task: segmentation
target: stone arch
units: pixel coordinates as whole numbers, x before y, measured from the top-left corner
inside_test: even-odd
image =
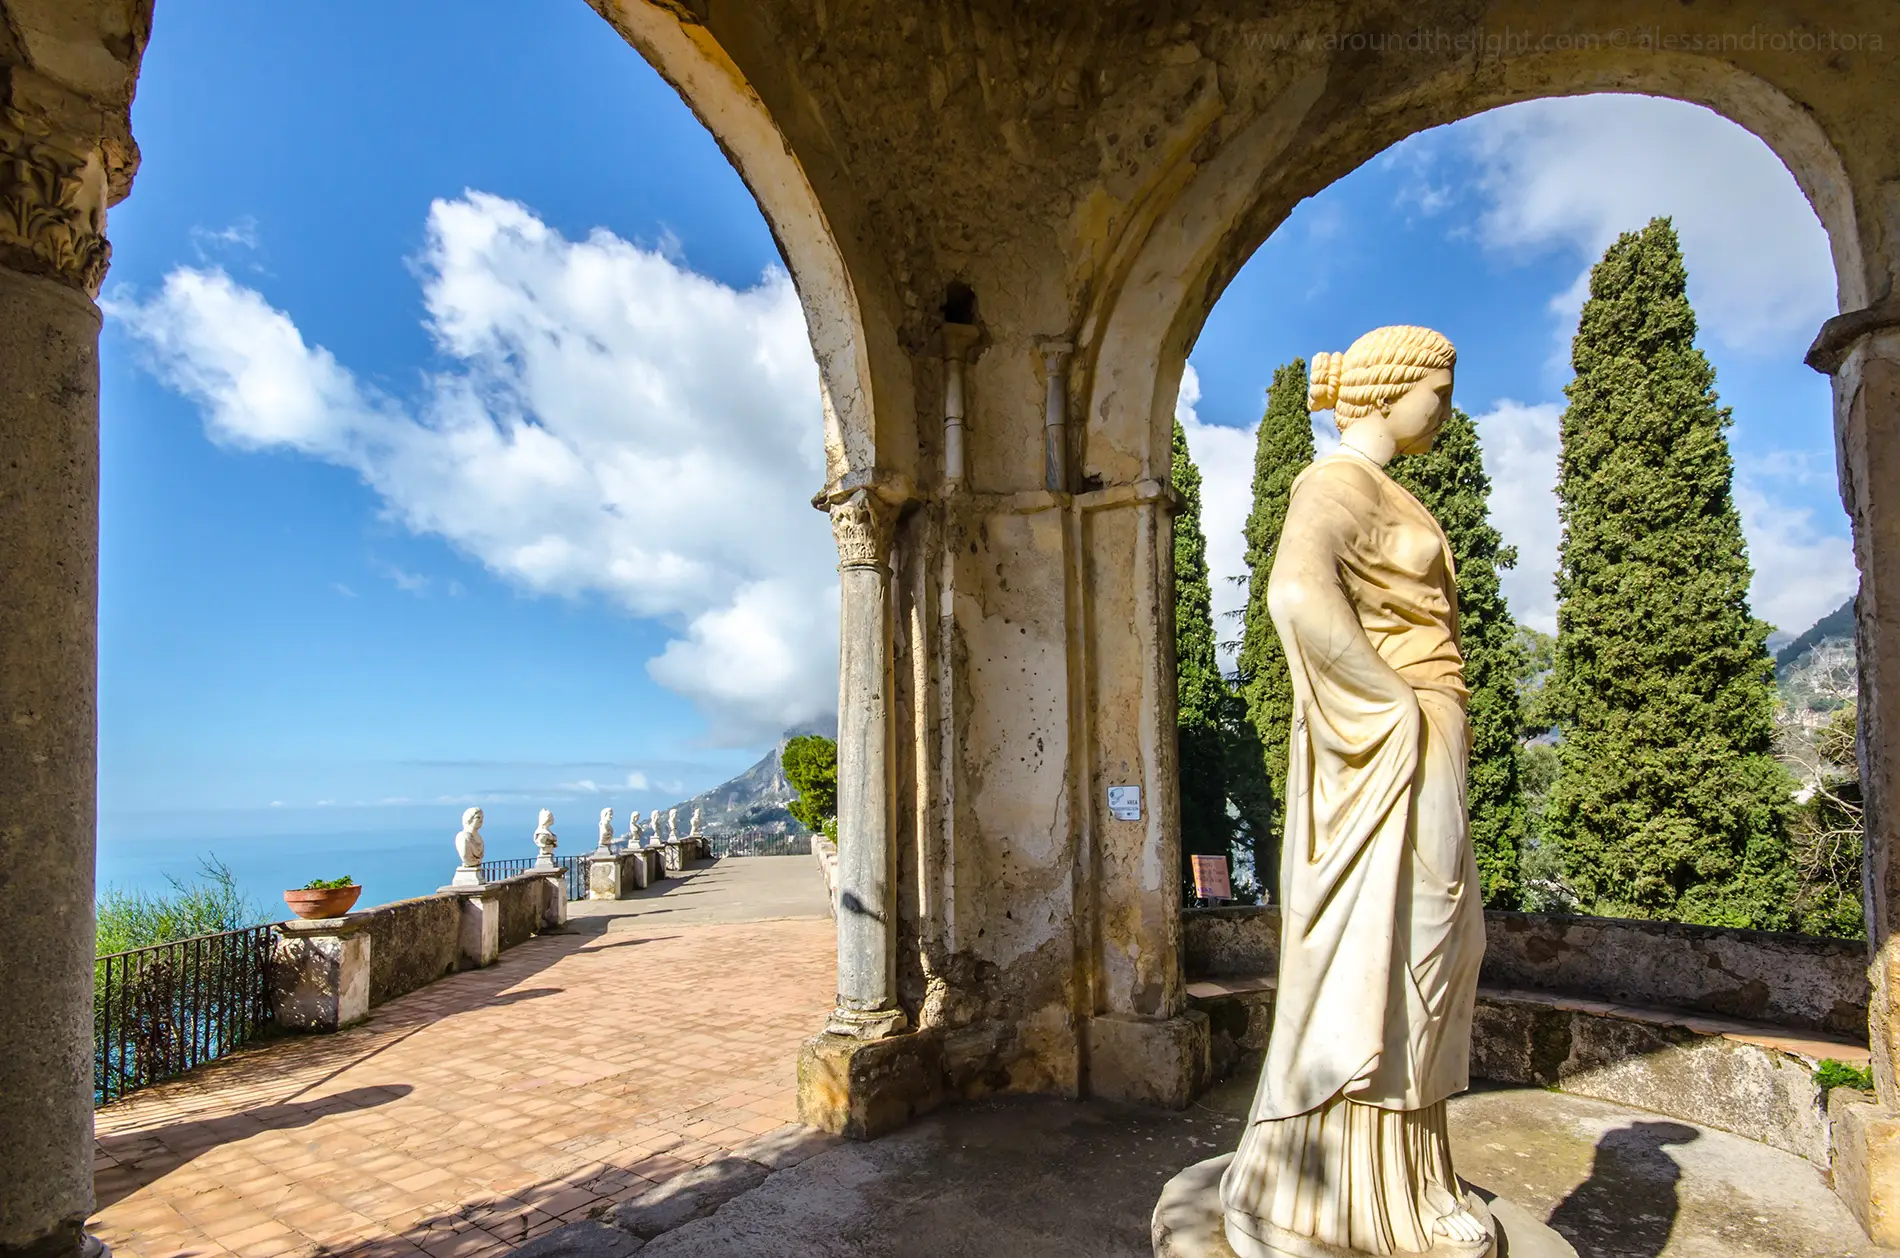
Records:
[[[850,212],[850,198],[820,196],[826,171],[836,171],[820,139],[790,136],[785,123],[803,116],[798,109],[770,106],[720,39],[684,7],[647,0],[590,0],[594,8],[671,84],[719,144],[757,202],[797,288],[820,373],[825,426],[826,482],[820,498],[832,498],[875,483],[896,499],[912,484],[916,448],[909,361],[896,342],[889,287],[869,253],[852,250],[855,224],[837,220]],[[741,25],[737,31],[722,29],[724,38],[743,40],[759,33]]]
[[[1842,310],[1860,309],[1882,281],[1869,269],[1850,176],[1839,153],[1816,118],[1770,83],[1719,60],[1643,51],[1609,63],[1579,54],[1555,54],[1502,63],[1498,78],[1477,88],[1469,71],[1448,71],[1379,100],[1340,104],[1327,95],[1329,73],[1322,69],[1297,80],[1274,105],[1240,125],[1206,160],[1150,197],[1160,203],[1139,217],[1139,242],[1120,251],[1126,261],[1100,285],[1077,352],[1088,373],[1084,473],[1108,482],[1165,476],[1154,452],[1166,451],[1174,401],[1190,348],[1228,283],[1295,206],[1408,136],[1512,103],[1551,97],[1609,92],[1663,96],[1711,108],[1765,141],[1789,169],[1828,234],[1837,276],[1837,301]]]

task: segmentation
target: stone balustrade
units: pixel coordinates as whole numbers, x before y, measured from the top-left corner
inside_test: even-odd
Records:
[[[564,873],[531,872],[477,886],[447,888],[429,896],[389,903],[336,918],[282,922],[273,968],[272,1014],[280,1026],[295,1031],[333,1031],[360,1020],[374,1007],[455,971],[490,966],[502,952],[541,932],[563,929],[568,916]]]
[[[1486,913],[1487,947],[1480,982],[1490,988],[1554,993],[1631,1005],[1663,1007],[1865,1040],[1870,996],[1865,942],[1651,921],[1491,911]],[[1276,907],[1235,906],[1183,912],[1184,965],[1188,976],[1271,975],[1277,970],[1280,917]]]

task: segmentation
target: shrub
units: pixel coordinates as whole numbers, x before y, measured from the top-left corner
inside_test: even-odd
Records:
[[[1814,1082],[1824,1094],[1836,1087],[1845,1087],[1872,1092],[1875,1086],[1870,1070],[1852,1066],[1832,1058],[1821,1060],[1813,1073]]]
[[[98,898],[96,955],[100,956],[195,936],[239,929],[267,920],[261,909],[238,889],[234,875],[214,854],[201,857],[199,874],[190,881],[168,874],[169,891],[156,894],[110,887]]]

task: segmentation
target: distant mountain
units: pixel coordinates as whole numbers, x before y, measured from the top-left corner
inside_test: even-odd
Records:
[[[1816,764],[1814,744],[1820,730],[1827,726],[1839,710],[1852,704],[1857,694],[1853,599],[1849,600],[1783,647],[1776,655],[1776,685],[1781,704],[1780,752],[1788,763],[1797,766]]]
[[[1778,681],[1786,681],[1792,672],[1801,666],[1806,656],[1822,645],[1844,641],[1851,651],[1854,638],[1854,598],[1850,596],[1841,606],[1823,617],[1812,626],[1776,651],[1775,662]]]
[[[702,810],[702,830],[712,834],[749,830],[797,834],[805,833],[804,827],[793,818],[785,806],[798,795],[783,776],[781,757],[786,743],[793,737],[813,733],[835,739],[838,730],[834,716],[788,729],[775,747],[762,759],[732,779],[678,804],[682,826],[689,820],[694,807]]]

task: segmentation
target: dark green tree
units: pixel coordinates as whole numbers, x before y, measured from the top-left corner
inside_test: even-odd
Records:
[[[797,793],[797,798],[787,803],[787,809],[796,821],[813,833],[821,833],[835,841],[837,837],[837,750],[834,740],[818,735],[800,735],[787,740],[781,755],[781,765],[787,781]]]
[[[1467,414],[1455,408],[1428,453],[1394,458],[1387,471],[1418,498],[1443,527],[1455,561],[1460,647],[1464,659],[1470,733],[1467,786],[1470,827],[1485,903],[1498,909],[1518,906],[1519,856],[1525,839],[1527,817],[1519,781],[1518,743],[1521,723],[1518,678],[1525,665],[1515,623],[1500,589],[1499,571],[1516,566],[1516,549],[1506,545],[1488,518],[1489,479],[1484,470],[1476,428]]]
[[[1238,660],[1239,684],[1247,722],[1258,745],[1268,811],[1255,846],[1255,863],[1264,887],[1276,887],[1280,843],[1284,830],[1285,783],[1294,699],[1285,655],[1267,607],[1268,579],[1285,518],[1293,480],[1314,458],[1315,450],[1307,405],[1308,371],[1303,358],[1276,368],[1268,393],[1267,405],[1257,432],[1251,508],[1245,527],[1248,594]]]
[[[1694,344],[1696,320],[1686,296],[1686,272],[1672,224],[1662,217],[1618,239],[1594,268],[1573,349],[1574,380],[1567,386],[1558,487],[1562,525],[1557,650],[1547,709],[1560,728],[1559,767],[1544,819],[1566,877],[1585,912],[1770,929],[1786,926],[1795,885],[1785,832],[1791,782],[1772,756],[1774,683],[1764,624],[1751,616],[1747,596],[1751,573],[1731,485],[1733,464],[1724,434],[1731,414],[1718,404],[1712,367]]]
[[[1229,718],[1232,693],[1218,666],[1205,538],[1201,524],[1201,477],[1189,454],[1184,431],[1177,419],[1173,428],[1172,483],[1180,504],[1173,522],[1178,759],[1184,885],[1191,885],[1191,855],[1229,855],[1235,827],[1227,809],[1227,751],[1223,725]]]

